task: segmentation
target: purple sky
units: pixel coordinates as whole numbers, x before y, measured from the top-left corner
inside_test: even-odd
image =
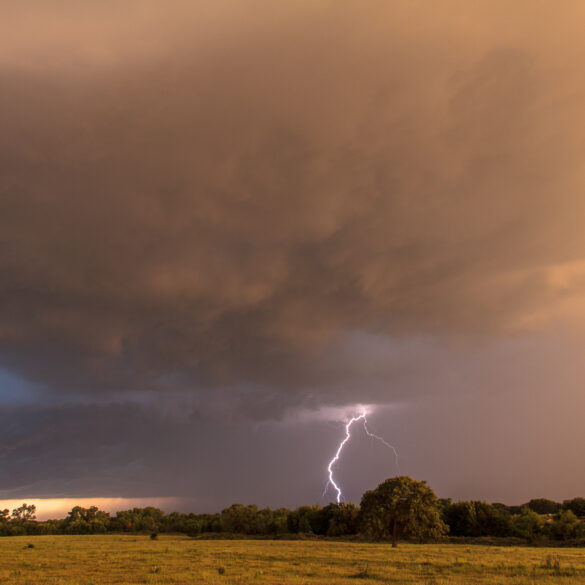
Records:
[[[0,498],[170,498],[185,510],[216,510],[235,502],[282,506],[321,503],[327,465],[344,433],[343,422],[363,404],[371,405],[370,427],[399,450],[401,473],[427,480],[440,496],[517,503],[536,497],[559,499],[585,495],[584,441],[585,257],[585,152],[583,3],[418,1],[204,2],[17,0],[5,2],[0,28],[0,408]],[[348,499],[359,503],[362,492],[397,472],[393,455],[357,430],[336,470]]]

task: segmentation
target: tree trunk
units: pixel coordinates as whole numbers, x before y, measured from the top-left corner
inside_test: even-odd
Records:
[[[394,522],[393,525],[392,543],[392,547],[395,548],[398,546],[398,527],[396,522]]]

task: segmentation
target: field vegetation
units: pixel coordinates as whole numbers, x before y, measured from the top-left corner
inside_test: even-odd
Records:
[[[506,584],[522,585],[547,584],[585,584],[585,549],[569,548],[560,549],[441,544],[403,544],[395,549],[388,543],[357,543],[316,540],[301,541],[249,540],[207,540],[178,535],[162,535],[155,539],[145,535],[52,535],[35,537],[8,537],[0,540],[0,583],[14,585],[180,585],[295,584],[334,585],[379,584],[383,583],[435,585]]]

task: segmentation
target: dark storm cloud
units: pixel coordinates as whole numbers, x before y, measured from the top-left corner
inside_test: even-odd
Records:
[[[60,497],[65,496],[153,498],[171,496],[179,499],[172,505],[187,511],[217,510],[236,501],[274,507],[299,505],[321,501],[325,468],[344,432],[341,412],[333,423],[318,417],[281,423],[250,424],[246,419],[191,418],[180,411],[164,412],[164,400],[159,404],[144,405],[128,404],[29,406],[5,408],[0,433],[0,498]],[[584,467],[574,464],[580,457],[584,400],[582,389],[581,345],[552,336],[545,339],[516,339],[499,348],[459,355],[444,351],[424,385],[441,391],[420,401],[420,388],[404,406],[376,410],[369,418],[369,428],[398,447],[401,473],[428,480],[441,496],[521,503],[538,494],[560,500],[581,494],[585,479]],[[350,501],[358,502],[363,492],[396,472],[394,456],[356,430],[336,472]],[[361,387],[354,385],[354,400]]]
[[[227,30],[225,38],[202,49],[171,19],[163,22],[165,39],[178,27],[177,43],[137,60],[123,51],[136,39],[112,40],[114,54],[106,64],[86,53],[68,60],[41,37],[34,66],[2,68],[1,126],[2,216],[0,348],[4,366],[47,385],[71,390],[149,388],[173,373],[195,386],[245,383],[294,388],[336,380],[337,365],[315,376],[314,357],[354,329],[399,334],[471,333],[507,330],[551,293],[536,269],[573,259],[582,234],[575,213],[583,208],[575,181],[580,152],[575,148],[566,88],[556,93],[535,45],[479,47],[465,60],[446,45],[452,27],[447,21],[427,46],[415,37],[393,37],[399,27],[391,8],[382,11],[387,24],[364,44],[365,17],[356,7],[330,8],[285,20],[269,14],[273,27],[257,38],[242,38],[245,27]],[[359,17],[354,29],[347,29],[345,19],[355,11]],[[181,6],[186,16],[195,19],[198,11]]]
[[[462,393],[488,394],[501,385],[516,390],[529,380],[531,393],[550,390],[534,378],[512,377],[514,350],[508,339],[581,328],[584,315],[583,157],[582,5],[566,1],[560,8],[545,4],[376,2],[240,3],[76,2],[4,2],[0,43],[0,367],[34,384],[36,405],[15,405],[13,392],[0,462],[11,489],[44,477],[43,493],[85,491],[90,481],[124,488],[124,479],[113,474],[149,452],[143,476],[154,485],[180,473],[180,464],[161,472],[166,452],[176,449],[180,461],[191,445],[215,445],[219,435],[232,445],[243,420],[285,419],[290,411],[360,403],[412,403],[435,394],[455,402]],[[504,364],[493,385],[483,383],[495,355]],[[261,454],[262,449],[244,433],[240,442]],[[60,477],[82,482],[52,489]],[[91,473],[82,453],[96,455]]]

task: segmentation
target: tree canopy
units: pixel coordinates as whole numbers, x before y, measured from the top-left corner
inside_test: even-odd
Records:
[[[425,481],[417,481],[407,476],[401,476],[388,479],[382,483],[375,489],[367,492],[363,495],[360,506],[361,524],[362,532],[375,539],[391,538],[393,546],[397,546],[398,538],[431,539],[436,539],[447,533],[447,528],[441,518],[439,502],[435,494]]]

